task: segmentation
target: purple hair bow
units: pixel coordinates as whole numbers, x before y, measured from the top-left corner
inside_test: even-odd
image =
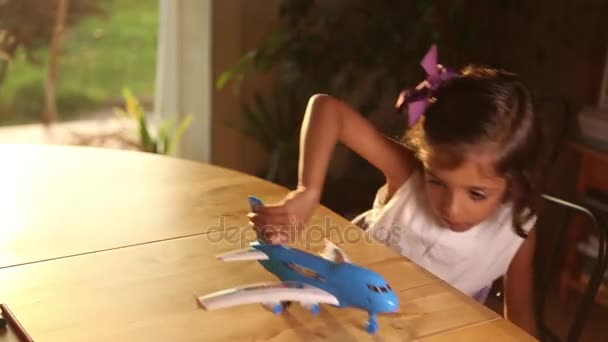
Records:
[[[431,101],[432,94],[443,82],[458,76],[459,73],[449,69],[438,63],[437,45],[433,44],[420,63],[427,75],[426,80],[420,83],[416,88],[403,90],[400,95],[397,101],[396,106],[399,112],[403,109],[404,105],[408,103],[408,120],[410,128],[415,124],[426,110]]]

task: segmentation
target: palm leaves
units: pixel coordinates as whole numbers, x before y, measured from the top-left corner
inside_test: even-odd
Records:
[[[270,154],[270,163],[265,177],[269,180],[276,181],[287,176],[291,171],[297,158],[298,134],[304,107],[300,104],[301,98],[296,96],[293,92],[279,88],[274,92],[271,104],[258,93],[254,93],[253,104],[242,103],[242,122],[239,128],[242,133],[256,141]]]
[[[142,151],[168,155],[173,155],[183,135],[192,123],[193,119],[193,115],[187,115],[177,126],[177,120],[176,116],[172,116],[160,122],[155,126],[149,125],[142,105],[129,89],[124,89],[123,94],[125,101],[125,109],[117,108],[116,113],[120,116],[129,118],[136,121],[138,129],[140,147]],[[155,135],[150,131],[156,127]]]

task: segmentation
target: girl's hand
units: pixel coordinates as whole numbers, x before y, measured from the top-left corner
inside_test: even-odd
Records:
[[[295,190],[290,192],[283,200],[278,203],[255,208],[253,213],[248,214],[250,224],[255,230],[260,240],[273,244],[279,244],[291,241],[295,238],[297,231],[303,228],[305,223],[308,221],[314,210],[318,206],[320,199],[320,191],[313,189],[303,187],[299,187]]]

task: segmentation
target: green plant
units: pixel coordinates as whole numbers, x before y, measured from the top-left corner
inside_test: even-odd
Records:
[[[193,115],[186,115],[181,122],[176,127],[177,121],[176,116],[172,116],[160,122],[156,125],[151,125],[139,100],[132,94],[130,90],[126,89],[122,92],[125,100],[125,109],[117,108],[116,111],[118,116],[130,118],[136,121],[138,128],[140,148],[144,151],[149,152],[168,155],[173,155],[183,135],[193,121]]]
[[[347,97],[357,90],[357,106],[365,112],[373,111],[384,95],[395,96],[404,85],[418,81],[422,75],[418,61],[432,41],[442,41],[443,37],[436,22],[438,10],[430,0],[393,1],[375,1],[359,0],[328,2],[309,0],[283,0],[279,9],[280,25],[259,47],[245,54],[236,64],[221,75],[217,83],[220,88],[234,80],[236,88],[252,72],[276,72],[279,76],[278,82],[281,87],[305,87],[314,92],[328,92],[337,97]],[[453,1],[451,12],[455,20],[464,14],[457,10],[462,5]],[[442,52],[442,60],[447,56]],[[364,83],[371,85],[364,88]]]
[[[341,98],[347,98],[357,91],[353,104],[364,113],[371,113],[385,96],[396,96],[405,81],[417,79],[421,76],[413,59],[419,57],[430,41],[436,35],[429,13],[433,10],[428,1],[378,1],[356,0],[341,2],[325,2],[310,0],[286,0],[281,3],[279,14],[281,20],[278,28],[257,48],[248,52],[231,68],[221,74],[216,83],[218,88],[223,88],[231,82],[238,93],[242,82],[254,72],[271,73],[278,75],[271,96],[264,98],[256,92],[251,102],[242,104],[242,132],[259,142],[271,156],[265,178],[285,184],[289,182],[282,172],[289,173],[297,162],[297,138],[307,99],[315,93],[328,93]],[[406,13],[410,15],[411,20],[404,20]],[[410,6],[417,3],[413,11]]]
[[[242,103],[242,113],[244,121],[241,127],[242,133],[260,143],[270,155],[270,161],[265,178],[271,181],[287,185],[294,182],[293,178],[298,146],[298,130],[302,115],[297,115],[291,111],[300,108],[299,112],[303,113],[301,99],[288,89],[276,88],[273,98],[276,100],[270,103],[259,94],[255,92],[253,104]]]

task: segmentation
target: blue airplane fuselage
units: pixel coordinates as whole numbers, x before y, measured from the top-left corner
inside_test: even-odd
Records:
[[[268,256],[268,260],[260,260],[259,263],[270,272],[275,274],[281,281],[307,284],[321,289],[333,295],[338,299],[340,307],[356,307],[370,312],[377,313],[396,312],[399,308],[399,298],[380,274],[360,266],[349,263],[338,263],[313,254],[281,245],[258,244],[253,247],[263,252]]]

